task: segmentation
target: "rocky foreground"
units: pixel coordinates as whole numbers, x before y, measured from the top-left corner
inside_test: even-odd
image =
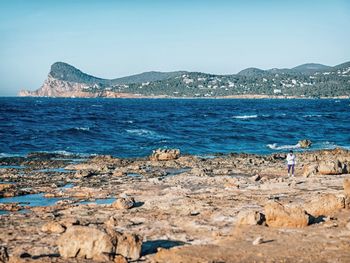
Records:
[[[244,154],[235,154],[205,157],[193,156],[182,156],[178,150],[157,150],[149,158],[122,159],[105,156],[81,159],[53,154],[37,153],[22,157],[0,158],[0,198],[35,194],[53,205],[44,207],[15,202],[5,203],[0,199],[0,210],[9,212],[0,216],[0,262],[216,262],[350,262],[350,152],[342,149],[298,153],[296,177],[287,177],[284,153],[264,156]]]

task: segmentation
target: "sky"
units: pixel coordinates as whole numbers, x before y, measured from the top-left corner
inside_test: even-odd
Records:
[[[184,70],[220,74],[234,74],[247,67],[270,68],[290,68],[304,63],[315,62],[333,66],[350,60],[350,1],[346,0],[291,1],[225,0],[179,0],[175,1],[157,0],[63,0],[57,1],[35,0],[0,0],[0,96],[14,96],[22,89],[35,90],[41,86],[54,62],[61,61],[71,64],[89,74],[104,78],[115,78],[153,70],[160,71]]]

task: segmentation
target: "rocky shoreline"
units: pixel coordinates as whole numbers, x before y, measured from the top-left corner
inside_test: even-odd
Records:
[[[197,156],[183,155],[177,150],[156,150],[150,157],[122,159],[109,156],[96,156],[88,158],[44,153],[34,153],[24,157],[4,157],[0,159],[0,262],[184,262],[350,262],[350,256],[350,151],[338,148],[333,150],[308,151],[297,153],[296,178],[287,177],[284,153],[267,155],[239,154],[235,153],[211,156]]]

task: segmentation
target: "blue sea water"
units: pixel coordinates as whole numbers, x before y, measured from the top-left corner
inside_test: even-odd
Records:
[[[337,146],[350,148],[350,100],[322,100],[310,99],[282,100],[216,99],[212,100],[204,99],[75,99],[53,98],[4,98],[0,99],[0,156],[24,155],[30,152],[49,152],[76,153],[84,155],[97,154],[109,154],[119,157],[135,157],[148,156],[155,148],[178,148],[184,153],[202,155],[217,153],[240,152],[266,154],[296,148],[298,140],[306,138],[313,142],[312,149],[333,148]]]

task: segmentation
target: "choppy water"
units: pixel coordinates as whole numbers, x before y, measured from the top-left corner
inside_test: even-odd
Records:
[[[341,147],[350,147],[350,100],[344,100],[212,100],[198,99],[194,100],[166,99],[72,99],[46,98],[0,98],[0,156],[15,155],[24,155],[30,152],[39,151],[87,154],[109,154],[120,157],[135,157],[149,155],[152,150],[160,147],[179,148],[185,153],[205,155],[220,152],[243,152],[264,154],[296,148],[297,141],[306,138],[313,141],[313,149]]]

